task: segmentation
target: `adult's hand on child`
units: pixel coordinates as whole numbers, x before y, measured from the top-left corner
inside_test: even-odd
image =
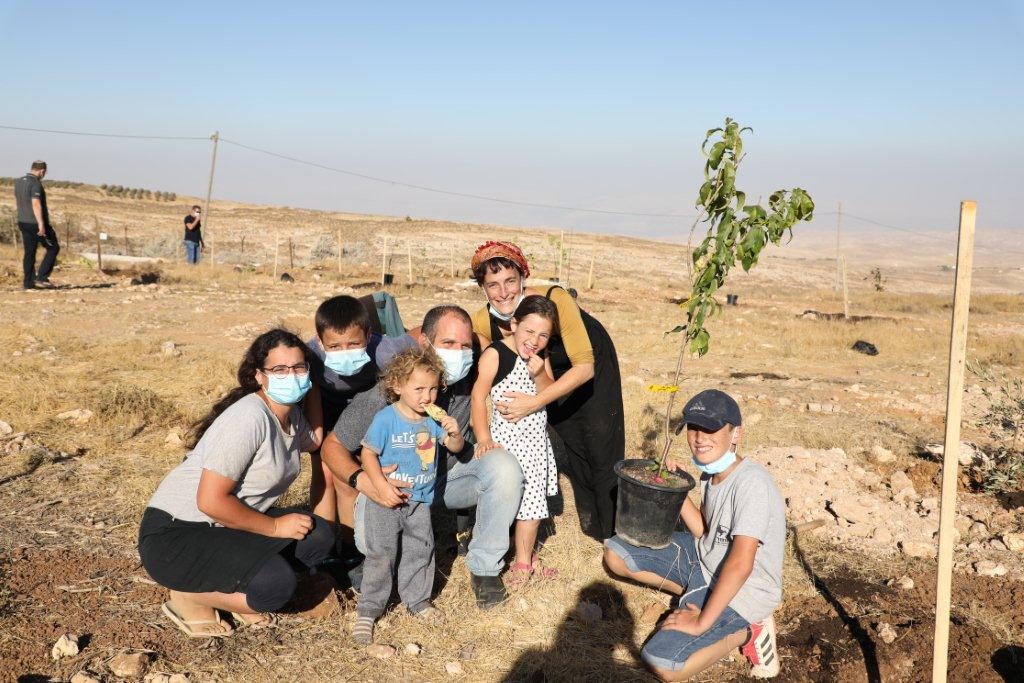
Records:
[[[312,529],[314,525],[313,519],[308,515],[297,513],[290,513],[283,516],[274,518],[274,527],[271,536],[275,538],[281,538],[299,540],[303,540]]]
[[[536,396],[525,394],[521,392],[511,391],[503,392],[504,400],[498,402],[499,409],[499,413],[506,421],[514,423],[535,412],[544,406],[538,404]]]
[[[478,443],[475,445],[474,454],[474,458],[478,459],[484,456],[487,452],[498,449],[503,448],[503,446],[491,440],[487,440]]]
[[[683,608],[674,611],[663,621],[662,630],[676,630],[690,635],[697,636],[702,635],[707,629],[699,625],[700,609],[688,602]]]

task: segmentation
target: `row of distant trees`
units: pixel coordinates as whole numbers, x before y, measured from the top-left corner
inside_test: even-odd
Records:
[[[75,188],[86,187],[86,183],[72,181],[58,180],[49,180],[45,182],[47,187],[62,188]],[[13,185],[16,179],[11,177],[0,177],[0,186],[9,185]]]
[[[129,199],[140,199],[172,202],[177,200],[177,193],[170,192],[154,191],[142,188],[134,188],[103,183],[98,188],[107,196]],[[87,183],[63,180],[46,180],[45,186],[55,188],[79,188],[88,187]],[[11,177],[0,177],[0,186],[12,186],[16,179]]]
[[[142,199],[160,201],[176,201],[177,197],[176,193],[170,192],[153,191],[141,188],[133,188],[116,185],[101,184],[100,188],[108,196],[132,199]]]

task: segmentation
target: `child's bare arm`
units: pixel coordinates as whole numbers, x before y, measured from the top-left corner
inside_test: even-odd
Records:
[[[498,353],[491,349],[485,349],[478,362],[477,375],[471,394],[471,423],[477,446],[476,453],[478,457],[485,452],[494,448],[489,426],[489,418],[486,403],[495,376],[498,368]]]
[[[705,526],[703,517],[700,511],[687,495],[680,512],[680,516],[687,528],[694,537],[699,539],[705,534]]]
[[[330,431],[334,425],[327,426],[323,425],[323,419],[322,406],[319,386],[314,382],[312,387],[305,398],[303,404],[303,413],[315,436],[315,441],[317,449],[322,444],[325,434],[325,430]]]
[[[662,628],[677,630],[692,635],[700,635],[710,629],[749,577],[753,570],[755,556],[759,543],[758,539],[751,537],[738,535],[733,537],[728,554],[723,562],[716,583],[705,601],[703,609],[689,603],[666,618]]]
[[[461,430],[455,418],[446,415],[439,423],[442,428],[446,431],[447,435],[443,442],[444,446],[449,452],[456,453],[461,452],[465,444],[465,440],[461,432]]]

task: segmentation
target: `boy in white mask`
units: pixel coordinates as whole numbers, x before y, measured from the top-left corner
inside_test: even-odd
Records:
[[[616,535],[605,542],[605,562],[610,572],[678,595],[680,607],[666,618],[660,630],[649,639],[642,651],[643,660],[663,681],[682,681],[709,667],[735,647],[741,646],[755,677],[769,678],[780,673],[772,614],[781,599],[785,528],[785,504],[770,474],[761,464],[736,455],[742,432],[740,408],[730,396],[718,390],[704,390],[689,400],[682,413],[694,465],[701,471],[699,508],[687,497],[679,513],[686,530],[676,531],[668,548],[656,550],[632,545]]]

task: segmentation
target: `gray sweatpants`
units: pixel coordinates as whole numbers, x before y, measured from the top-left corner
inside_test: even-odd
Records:
[[[361,494],[356,506],[356,541],[365,556],[360,596],[357,609],[358,614],[376,619],[382,615],[392,591],[396,565],[399,597],[411,614],[418,612],[429,605],[434,576],[434,541],[429,504],[410,502],[397,509],[384,508]]]

